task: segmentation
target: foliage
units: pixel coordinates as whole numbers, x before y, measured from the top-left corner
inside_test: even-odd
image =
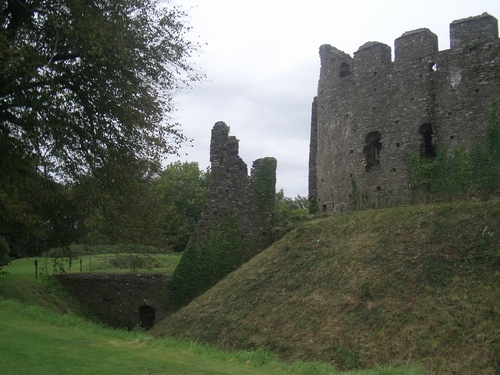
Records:
[[[471,190],[473,182],[472,176],[474,165],[471,160],[474,155],[474,151],[469,154],[462,148],[449,152],[445,146],[441,146],[438,150],[435,159],[431,161],[418,155],[412,155],[407,158],[407,164],[409,168],[409,184],[414,194],[422,194],[426,193],[428,199],[447,200],[455,198],[465,197]]]
[[[500,193],[500,120],[497,114],[500,102],[495,100],[490,109],[486,126],[484,145],[475,144],[468,153],[462,148],[450,151],[443,145],[439,146],[435,159],[430,160],[417,154],[408,156],[407,161],[410,187],[415,201],[425,201],[459,199],[474,196],[485,198]]]
[[[367,207],[368,199],[366,192],[359,188],[357,185],[355,178],[351,178],[351,193],[350,195],[351,199],[350,203],[353,210],[358,210],[363,209]]]
[[[193,238],[189,242],[178,266],[175,270],[170,282],[171,301],[173,308],[177,308],[187,303],[200,294],[214,285],[230,272],[239,267],[243,261],[243,252],[245,249],[245,245],[241,237],[240,229],[234,216],[226,212],[215,230],[215,226],[202,238],[201,243],[196,243]]]
[[[308,208],[309,214],[313,215],[317,214],[319,210],[317,198],[317,197],[312,195],[308,197],[308,201],[309,203]]]
[[[293,199],[285,196],[284,190],[282,189],[276,193],[275,200],[274,230],[275,240],[278,240],[302,222],[308,219],[308,212],[309,202],[308,198],[298,195]]]
[[[66,247],[53,248],[43,254],[42,272],[49,274],[70,273],[78,271],[85,272],[97,272],[101,271],[112,272],[135,272],[140,269],[150,271],[163,272],[172,273],[177,265],[179,257],[166,248],[153,246],[128,244],[99,245],[91,246],[84,244],[73,244]]]
[[[199,169],[198,163],[194,162],[186,162],[182,163],[178,161],[167,166],[154,181],[154,190],[157,195],[161,209],[159,216],[159,225],[170,247],[179,252],[184,250],[193,232],[207,202],[210,184],[210,174],[209,170],[204,172]]]
[[[252,239],[251,252],[256,251],[261,251],[272,243],[272,233],[274,224],[276,179],[276,174],[277,160],[271,157],[268,157],[257,160],[254,164],[251,172],[253,190],[259,223],[259,229],[262,235]]]
[[[0,235],[5,235],[11,245],[12,252],[18,256],[37,256],[50,248],[57,247],[61,256],[77,256],[74,246],[68,247],[71,243],[87,244],[86,254],[97,245],[122,246],[153,246],[157,248],[183,250],[201,214],[208,195],[209,172],[200,172],[196,163],[172,164],[159,173],[158,166],[147,161],[122,158],[104,167],[97,168],[92,175],[82,175],[74,183],[64,185],[43,177],[32,169],[21,170],[25,181],[30,177],[30,184],[18,184],[21,172],[6,172],[0,184],[0,203],[4,210],[0,218]]]
[[[84,273],[134,273],[140,270],[141,273],[163,273],[172,274],[180,261],[181,255],[176,253],[158,253],[140,252],[134,253],[130,252],[108,253],[99,253],[82,255],[72,259],[70,264],[69,258],[53,257],[48,257],[22,258],[13,260],[9,267],[9,277],[17,279],[35,279],[35,267],[34,262],[37,261],[38,267],[38,280],[46,280],[51,279],[50,275]],[[64,267],[62,272],[60,266],[61,263]],[[53,266],[56,259],[58,263]],[[8,281],[4,278],[4,282]]]
[[[92,175],[82,176],[72,187],[73,199],[79,203],[79,211],[82,215],[80,227],[80,241],[92,246],[99,244],[105,245],[118,244],[149,245],[161,247],[166,245],[166,240],[159,226],[158,219],[161,213],[161,208],[157,194],[153,186],[153,182],[158,170],[158,166],[145,160],[138,160],[122,158],[113,160],[110,164],[97,169]]]
[[[430,176],[431,165],[426,158],[422,158],[420,154],[412,154],[407,156],[406,161],[408,168],[409,187],[413,194],[415,200],[417,195],[428,190],[428,180]]]
[[[500,104],[500,98],[491,105],[486,126],[486,143],[481,147],[476,144],[471,156],[471,161],[473,164],[473,178],[477,183],[478,194],[489,196],[500,191],[500,187]]]
[[[261,250],[270,237],[274,213],[274,194],[276,179],[275,175],[276,163],[275,158],[265,158],[259,160],[254,166],[251,177],[256,206],[255,212],[259,215],[259,231],[264,235],[253,238],[246,243],[236,215],[223,206],[218,208],[221,214],[208,230],[200,236],[189,241],[180,263],[173,275],[170,286],[174,308],[182,306],[198,295],[212,286],[251,257],[256,252],[253,250]],[[189,167],[198,172],[197,165],[191,166],[185,163],[185,168]],[[181,165],[177,163],[175,170],[179,170]],[[186,203],[181,201],[180,206],[185,207]],[[199,189],[200,182],[193,185]],[[180,186],[176,190],[181,190],[185,186]],[[193,174],[199,176],[199,172]],[[185,179],[196,181],[196,179]]]
[[[180,142],[186,141],[178,126],[169,119],[174,91],[201,78],[186,61],[198,47],[186,39],[186,13],[167,1],[151,0],[126,0],[115,2],[100,0],[81,1],[77,0],[5,0],[3,4],[0,26],[0,176],[0,235],[6,238],[15,257],[37,255],[53,246],[65,246],[81,238],[89,242],[153,242],[162,237],[153,222],[158,221],[157,203],[150,193],[150,176],[144,176],[167,155],[176,152]]]
[[[176,125],[166,122],[172,109],[171,95],[174,90],[200,78],[186,62],[196,47],[186,39],[185,13],[165,1],[147,0],[125,0],[117,2],[94,0],[83,2],[76,0],[22,1],[7,0],[3,2],[3,10],[0,27],[0,131],[3,141],[14,139],[18,148],[27,155],[35,155],[37,167],[43,166],[44,170],[72,177],[106,164],[118,154],[155,160],[174,151],[178,143],[184,140]]]
[[[13,257],[38,255],[43,251],[53,246],[63,246],[73,241],[76,237],[75,223],[78,217],[77,211],[71,199],[69,189],[65,186],[56,182],[49,176],[44,176],[37,172],[35,167],[36,161],[31,157],[24,155],[16,148],[13,140],[7,140],[0,135],[0,194],[0,236],[4,236],[9,244]]]
[[[254,184],[253,182],[254,191],[257,207],[260,212],[264,212],[269,206],[270,192],[275,191],[276,179],[276,158],[267,157],[267,158],[260,159],[258,164],[253,172]]]
[[[2,236],[0,236],[0,275],[5,274],[5,271],[3,271],[3,267],[7,266],[10,264],[11,260],[10,255],[9,257],[10,251],[10,249],[6,239]]]

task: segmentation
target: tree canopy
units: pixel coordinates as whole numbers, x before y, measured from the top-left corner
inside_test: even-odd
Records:
[[[198,163],[194,162],[186,162],[182,163],[178,161],[167,166],[164,170],[160,172],[159,176],[155,181],[155,186],[162,208],[162,212],[160,216],[160,225],[164,234],[175,251],[183,251],[195,229],[197,223],[201,216],[208,199],[210,184],[210,171],[200,171]]]
[[[172,96],[177,89],[188,86],[203,77],[189,64],[189,59],[199,46],[187,39],[186,13],[166,0],[3,0],[0,24],[0,233],[8,242],[11,253],[17,256],[38,254],[49,246],[61,246],[75,240],[90,237],[97,232],[109,241],[116,239],[132,242],[157,236],[145,225],[159,220],[154,195],[149,195],[152,177],[149,173],[168,155],[176,152],[180,144],[186,140],[178,125],[171,120]],[[104,226],[97,225],[101,216],[111,221]]]
[[[144,0],[4,0],[0,23],[0,130],[2,142],[10,142],[24,151],[35,155],[37,166],[59,175],[72,176],[87,172],[122,154],[149,159],[157,159],[175,151],[184,138],[177,125],[168,121],[172,108],[171,95],[174,90],[201,78],[186,61],[198,46],[187,40],[186,33],[189,29],[184,23],[186,13],[166,1]]]

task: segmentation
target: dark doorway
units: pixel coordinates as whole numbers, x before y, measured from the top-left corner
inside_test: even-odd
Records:
[[[432,125],[429,123],[425,123],[420,126],[419,132],[422,136],[421,153],[422,157],[427,158],[435,158],[436,154],[432,141],[433,131]]]
[[[140,307],[139,308],[139,322],[141,327],[147,330],[148,330],[154,325],[155,319],[155,309],[150,306],[144,305]]]
[[[364,151],[366,162],[366,172],[377,169],[380,169],[380,165],[379,154],[382,148],[381,139],[381,135],[379,131],[375,131],[367,134],[365,138],[365,142]]]

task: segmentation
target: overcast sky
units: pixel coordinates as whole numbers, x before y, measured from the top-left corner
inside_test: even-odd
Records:
[[[378,41],[393,47],[395,39],[407,31],[425,27],[439,36],[439,50],[449,49],[449,24],[455,20],[481,14],[486,12],[500,19],[500,0],[254,0],[172,0],[189,12],[189,24],[193,29],[190,39],[203,45],[199,55],[192,60],[200,71],[206,74],[207,79],[193,88],[179,93],[175,96],[178,111],[173,116],[181,125],[185,135],[194,139],[192,146],[181,148],[181,158],[168,160],[197,161],[203,170],[209,166],[209,147],[211,130],[216,121],[224,121],[231,129],[230,134],[239,138],[239,154],[250,170],[253,160],[271,155],[278,160],[277,190],[284,189],[285,195],[293,198],[298,195],[307,196],[310,119],[311,104],[317,90],[320,64],[318,52],[320,45],[329,44],[351,55],[365,42]]]

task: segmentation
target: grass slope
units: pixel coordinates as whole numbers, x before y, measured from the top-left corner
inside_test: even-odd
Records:
[[[171,335],[221,345],[233,349],[265,348],[285,359],[292,360],[302,359],[329,362],[342,369],[371,367],[384,364],[414,364],[432,373],[499,374],[500,368],[500,200],[485,202],[416,206],[357,212],[330,217],[305,223],[231,274],[209,291],[154,327],[152,333],[157,336]]]
[[[28,374],[33,373],[54,375],[59,374],[257,374],[261,373],[253,365],[249,366],[243,360],[215,357],[216,353],[202,348],[176,342],[152,340],[140,333],[133,334],[118,330],[107,329],[81,320],[73,316],[62,316],[48,313],[41,308],[21,306],[11,301],[0,301],[0,352],[0,365],[3,374]],[[271,366],[264,366],[273,374],[287,374]]]
[[[306,375],[338,375],[331,366],[311,363],[288,364],[278,361],[266,352],[259,350],[249,352],[242,351],[229,353],[191,342],[168,339],[157,340],[140,332],[127,332],[120,330],[107,328],[82,319],[70,313],[62,315],[36,305],[27,305],[0,297],[0,368],[3,375],[39,374],[62,375],[94,374],[149,375],[155,374],[190,375],[256,375],[260,374],[273,375],[299,374]],[[410,369],[404,371],[388,368],[346,373],[343,375],[420,375],[418,371]]]

